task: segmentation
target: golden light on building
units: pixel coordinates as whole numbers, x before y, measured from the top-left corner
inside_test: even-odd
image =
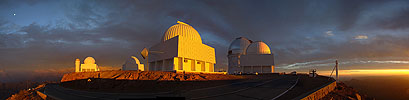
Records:
[[[202,43],[202,40],[199,33],[191,26],[181,21],[177,21],[177,24],[172,26],[166,31],[161,40],[161,42],[153,46],[149,50],[149,67],[144,69],[151,71],[175,71],[196,72],[214,72],[214,66],[216,62],[215,57],[215,52],[214,48]]]
[[[257,42],[251,43],[247,49],[247,54],[271,54],[270,48],[263,42],[259,41]]]
[[[86,57],[85,61],[84,59],[84,64],[80,64],[80,59],[76,59],[75,64],[75,72],[89,72],[100,71],[100,70],[97,64],[95,64],[95,59],[92,57]]]

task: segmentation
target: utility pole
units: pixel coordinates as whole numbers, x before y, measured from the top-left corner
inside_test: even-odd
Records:
[[[336,69],[336,81],[339,82],[338,69],[338,60],[336,60],[336,67],[335,65]]]

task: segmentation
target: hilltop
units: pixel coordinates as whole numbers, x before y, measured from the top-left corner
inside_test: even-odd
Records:
[[[71,73],[65,74],[61,80],[61,86],[78,90],[92,91],[117,92],[160,92],[177,90],[184,89],[199,88],[215,86],[240,81],[251,79],[260,79],[261,77],[258,78],[253,76],[243,76],[233,75],[217,74],[183,73],[168,72],[156,71],[103,71],[99,72],[91,72]],[[261,78],[266,78],[265,76]]]
[[[245,77],[232,75],[216,74],[212,74],[192,73],[178,73],[172,72],[152,71],[100,71],[98,72],[77,72],[65,74],[64,75],[61,80],[61,82],[66,82],[76,80],[86,79],[93,78],[105,79],[124,80],[147,80],[166,81],[198,81],[219,80],[227,80],[242,79]]]
[[[149,97],[156,94],[164,96],[180,96],[188,98],[200,98],[205,97],[210,99],[225,98],[242,98],[253,97],[269,99],[283,92],[294,84],[296,86],[278,99],[283,100],[294,98],[323,85],[333,81],[328,80],[328,77],[323,76],[319,76],[315,78],[311,78],[304,74],[295,75],[285,74],[269,74],[247,75],[236,75],[214,74],[192,73],[181,73],[154,71],[102,71],[98,72],[89,72],[69,73],[64,75],[60,83],[47,84],[48,89],[38,91],[43,91],[54,96],[63,97],[66,99],[78,99],[78,95],[88,95],[97,97],[101,96],[105,98],[118,98],[119,94],[129,97],[134,96],[139,93],[147,94],[143,96]],[[357,99],[361,96],[363,100],[367,99],[365,95],[361,95],[351,88],[344,85],[339,85],[336,89],[328,95],[322,100],[333,99]],[[26,99],[35,99],[39,97],[35,91],[26,90],[22,90],[8,99],[17,99],[21,98]],[[235,97],[238,95],[244,95],[244,97]],[[297,84],[295,84],[295,80],[299,80]],[[338,96],[335,98],[330,98],[334,96]],[[223,94],[223,96],[219,96],[219,94]],[[166,93],[164,94],[157,94],[159,93]]]

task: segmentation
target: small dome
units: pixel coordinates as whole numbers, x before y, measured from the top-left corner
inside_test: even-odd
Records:
[[[140,64],[140,63],[139,59],[134,56],[131,56],[131,61],[133,58],[133,60],[136,64]]]
[[[81,60],[77,58],[76,61],[80,61]]]
[[[202,41],[199,33],[191,26],[183,22],[179,21],[177,21],[177,24],[172,26],[167,30],[162,38],[163,42],[177,36],[182,37],[185,39],[188,39],[189,41],[198,42],[202,43]]]
[[[95,64],[95,59],[92,57],[88,57],[84,60],[84,64]]]
[[[252,41],[244,37],[238,37],[240,38],[236,38],[230,45],[228,51],[229,49],[229,54],[245,54],[248,46],[249,46],[251,42]]]
[[[263,42],[261,41],[256,41],[258,42],[251,43],[247,49],[247,54],[271,54],[270,48]]]
[[[141,65],[139,60],[134,56],[132,56],[127,60],[126,61],[124,65],[123,63],[122,70],[138,70],[138,66],[140,66]]]

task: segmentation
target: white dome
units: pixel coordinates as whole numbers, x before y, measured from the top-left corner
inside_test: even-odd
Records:
[[[247,54],[271,54],[270,48],[263,42],[262,41],[258,41],[253,43],[252,43],[248,46],[247,50]]]
[[[92,57],[88,57],[84,60],[84,64],[95,64],[95,59]]]
[[[122,70],[138,70],[138,66],[140,66],[141,65],[139,60],[134,56],[131,56],[125,63],[122,68]]]
[[[131,60],[132,58],[133,60],[136,64],[140,64],[140,63],[139,59],[134,56],[131,56]]]
[[[202,41],[199,33],[191,26],[183,22],[179,21],[177,21],[178,24],[172,26],[167,30],[162,38],[163,42],[172,38],[178,36],[181,38],[186,39],[190,41],[202,43]]]
[[[236,38],[230,45],[228,50],[229,54],[245,54],[248,46],[251,44],[251,40],[248,39],[244,37],[238,37],[240,38]]]
[[[134,56],[131,56],[125,63],[125,65],[131,65],[140,64],[140,63],[139,59]]]

